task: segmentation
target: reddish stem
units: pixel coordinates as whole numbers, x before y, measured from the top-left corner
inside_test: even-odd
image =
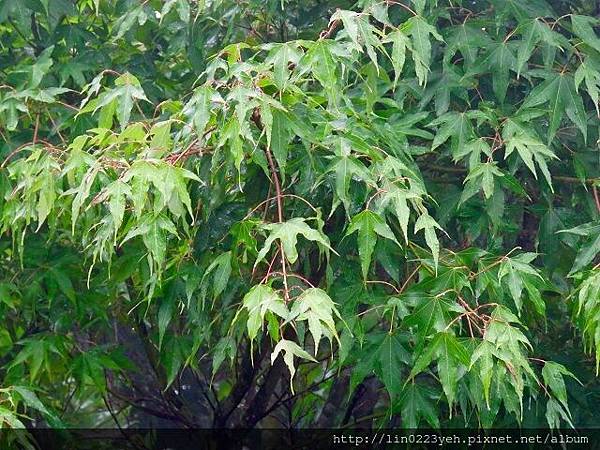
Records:
[[[594,185],[593,188],[593,193],[595,201],[596,207],[599,214],[600,212],[600,200],[596,185],[595,187]]]

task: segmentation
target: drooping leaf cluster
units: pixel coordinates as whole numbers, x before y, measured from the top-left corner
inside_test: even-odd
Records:
[[[342,3],[329,10],[320,3],[144,1],[13,2],[0,0],[0,133],[0,261],[1,367],[0,414],[4,426],[19,427],[31,407],[49,424],[98,425],[98,410],[109,409],[111,419],[144,425],[148,415],[187,426],[251,426],[278,421],[286,426],[331,426],[370,421],[372,425],[493,427],[520,424],[556,427],[596,423],[580,382],[600,394],[596,373],[600,356],[600,197],[600,112],[600,21],[584,2],[489,0],[462,3],[430,0]],[[87,409],[90,420],[76,413]]]

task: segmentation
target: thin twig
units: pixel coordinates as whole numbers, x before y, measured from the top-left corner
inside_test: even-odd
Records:
[[[320,33],[318,40],[329,39],[338,27],[341,21],[337,20],[332,20],[334,21],[330,21],[328,28]]]
[[[394,290],[396,294],[400,294],[402,292],[392,284],[386,281],[380,280],[366,280],[365,283],[370,284],[382,284],[390,287]]]
[[[405,4],[398,1],[392,0],[386,0],[386,3],[400,6],[411,13],[414,16],[418,16],[418,14],[416,12],[406,5]]]
[[[471,280],[475,278],[482,273],[486,272],[492,268],[500,264],[508,259],[509,255],[511,255],[514,251],[521,250],[521,247],[517,246],[509,251],[508,253],[489,265],[483,268],[477,272],[469,275],[469,279]]]
[[[598,213],[600,213],[600,200],[599,195],[597,189],[598,188],[594,185],[592,189],[596,206]]]
[[[422,263],[420,263],[411,273],[406,279],[400,288],[399,293],[402,293],[405,289],[410,281],[422,266]]]
[[[34,145],[37,143],[38,138],[39,124],[40,115],[39,112],[36,116],[34,132],[33,137],[33,141],[32,141]]]
[[[278,255],[281,250],[279,247],[270,262],[267,271],[265,275],[261,281],[260,284],[264,284],[268,279],[271,273],[271,270]],[[254,275],[254,269],[253,271],[253,277]]]
[[[302,281],[308,285],[313,288],[315,287],[309,280],[299,274],[290,272],[286,274],[286,276],[300,279]],[[269,277],[279,275],[283,276],[283,272],[276,271],[272,271],[267,274],[264,279],[268,279]]]
[[[47,113],[50,120],[53,126],[56,130],[56,132],[60,139],[63,145],[67,146],[67,143],[65,139],[61,133],[57,124],[54,120],[48,108],[46,108]]]
[[[272,179],[272,182],[275,188],[277,209],[277,218],[279,223],[284,223],[283,204],[283,195],[277,171],[277,167],[275,164],[270,148],[266,147],[264,150],[267,157]],[[284,293],[284,297],[287,303],[290,299],[287,278],[287,272],[285,251],[280,241],[279,245],[281,256],[281,267],[283,275]],[[252,120],[261,131],[264,130],[261,120],[259,109],[254,109],[252,116]]]

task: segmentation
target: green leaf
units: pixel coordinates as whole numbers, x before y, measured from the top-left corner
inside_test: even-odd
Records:
[[[345,30],[354,45],[354,48],[360,52],[365,48],[368,55],[375,67],[379,70],[377,56],[375,49],[382,49],[381,43],[377,36],[377,30],[369,22],[367,15],[345,10],[337,10],[331,18],[331,21],[341,20]]]
[[[330,103],[333,105],[337,104],[339,92],[337,87],[338,81],[336,62],[332,53],[332,43],[326,40],[322,40],[314,43],[305,56],[308,64],[314,76],[324,88],[328,95]]]
[[[301,55],[295,43],[293,41],[288,43],[284,43],[276,47],[276,50],[270,60],[273,65],[273,79],[275,83],[280,90],[285,90],[289,82],[290,74],[289,67],[290,63],[297,65],[300,59]]]
[[[56,282],[60,290],[67,298],[73,302],[77,301],[76,300],[76,296],[74,288],[70,278],[64,271],[57,267],[53,267],[48,271],[48,275],[52,280]]]
[[[439,256],[439,248],[440,250],[439,241],[435,229],[443,230],[436,221],[427,213],[425,212],[420,215],[415,223],[414,230],[415,234],[424,229],[426,243],[430,250],[431,250],[434,261],[434,265],[437,271]]]
[[[425,387],[413,382],[408,384],[404,389],[400,399],[401,409],[401,413],[403,421],[403,427],[411,429],[417,429],[423,418],[428,424],[434,428],[439,428],[440,424],[437,411],[438,409],[432,401],[430,391]]]
[[[207,268],[202,278],[203,283],[209,274],[212,274],[213,282],[213,298],[217,298],[226,288],[231,275],[232,269],[231,259],[232,255],[230,251],[221,254],[215,258]]]
[[[335,186],[336,202],[332,208],[332,214],[340,200],[341,201],[347,213],[350,211],[350,197],[349,192],[351,180],[369,181],[371,176],[368,170],[362,162],[356,157],[352,155],[352,151],[350,143],[347,139],[341,138],[338,142],[336,148],[336,156],[329,170],[335,173]]]
[[[596,377],[600,372],[600,318],[597,313],[600,303],[600,271],[595,271],[583,279],[576,291],[577,297],[577,304],[574,312],[574,316],[578,321],[578,327],[581,329],[586,349],[590,352],[595,346],[596,372]]]
[[[579,252],[578,252],[570,272],[572,274],[582,269],[591,263],[600,252],[600,233],[596,237],[589,240],[584,244]]]
[[[388,34],[383,42],[392,42],[392,49],[390,57],[394,70],[393,88],[395,89],[402,72],[405,62],[407,48],[411,49],[409,38],[400,30],[395,30]]]
[[[172,318],[175,307],[175,296],[171,295],[165,298],[161,303],[160,307],[158,311],[158,320],[159,342],[159,350],[161,349],[164,336],[167,328]]]
[[[550,398],[547,403],[546,408],[546,417],[548,424],[551,429],[561,429],[561,419],[563,420],[573,428],[575,428],[569,415],[565,410],[561,404],[554,399]]]
[[[511,322],[516,323],[520,323],[516,317],[505,307],[498,305],[492,314],[492,321],[485,330],[484,339],[496,345],[497,349],[501,346],[505,345],[515,354],[519,352],[522,344],[531,349],[531,344],[525,335],[516,327],[510,325]]]
[[[542,23],[537,17],[525,27],[517,53],[516,63],[517,75],[518,79],[525,64],[530,58],[536,45],[542,37],[539,28]]]
[[[486,341],[482,341],[472,354],[470,363],[469,370],[477,363],[479,364],[479,374],[483,389],[483,392],[487,408],[490,409],[490,392],[495,364],[493,357],[493,345]]]
[[[507,158],[516,150],[521,159],[537,179],[537,174],[534,162],[535,161],[541,170],[552,191],[553,189],[550,173],[547,166],[547,159],[558,159],[551,149],[545,145],[518,125],[509,121],[503,130],[503,138],[505,141],[505,153],[504,158]]]
[[[567,398],[567,392],[564,380],[564,376],[569,376],[579,381],[570,371],[560,364],[550,361],[546,361],[542,369],[542,375],[544,382],[548,387],[555,398],[560,401],[565,410],[569,416],[571,415],[569,410]]]
[[[19,394],[27,406],[35,409],[41,412],[46,415],[51,415],[51,414],[44,404],[41,402],[35,393],[26,387],[16,385],[11,387],[15,391]]]
[[[357,242],[363,276],[366,280],[369,269],[373,252],[378,236],[391,240],[399,245],[392,231],[384,220],[373,212],[369,210],[365,210],[352,218],[352,219],[344,236],[350,235],[355,232],[358,232]]]
[[[177,237],[177,231],[173,223],[165,215],[160,215],[154,218],[148,216],[144,217],[138,226],[131,230],[124,238],[122,242],[123,243],[137,236],[142,236],[142,240],[159,269],[161,267],[165,259],[167,247],[167,241],[168,233]]]
[[[217,343],[214,349],[214,354],[212,364],[212,373],[211,377],[214,378],[215,375],[227,356],[228,356],[231,362],[233,362],[236,353],[237,345],[234,339],[230,336],[223,336]]]
[[[43,78],[49,71],[53,64],[51,57],[55,47],[56,46],[52,45],[42,51],[42,52],[37,58],[36,62],[28,68],[27,72],[29,73],[30,77],[28,88],[32,89],[39,86]]]
[[[495,184],[494,177],[502,177],[504,175],[497,166],[495,162],[490,163],[482,163],[475,166],[469,173],[465,179],[467,186],[464,192],[468,192],[470,194],[473,190],[481,188],[483,190],[485,198],[487,199],[491,198],[494,193],[494,186]],[[460,203],[462,204],[466,199],[464,195],[462,195]],[[473,189],[469,189],[471,184],[473,185]]]
[[[536,278],[543,279],[536,269],[529,264],[538,255],[525,253],[513,258],[505,257],[502,261],[498,273],[498,281],[501,282],[506,278],[505,283],[508,287],[519,314],[520,314],[522,306],[522,293],[524,285],[528,280]]]
[[[266,285],[260,284],[253,287],[244,297],[241,305],[248,311],[247,329],[250,340],[253,341],[258,334],[258,331],[262,329],[266,313],[270,311],[283,319],[287,319],[289,312],[282,298],[270,287]]]
[[[108,107],[116,116],[123,131],[129,123],[131,114],[135,101],[142,100],[149,102],[137,78],[129,73],[125,73],[115,80],[115,88],[105,92],[98,98],[98,102],[93,112],[101,108]]]
[[[483,62],[492,73],[492,87],[495,95],[500,103],[504,103],[509,82],[509,70],[515,70],[517,63],[516,59],[511,48],[510,43],[505,42],[501,42],[494,45],[489,53]]]
[[[5,422],[10,428],[19,429],[25,429],[26,427],[21,421],[16,414],[9,410],[1,406],[0,407],[0,425],[4,426]]]
[[[179,208],[173,206],[173,201],[179,201],[185,206],[192,220],[194,215],[188,190],[185,179],[192,179],[199,182],[200,180],[196,175],[191,172],[181,168],[173,166],[169,164],[165,164],[160,166],[152,180],[162,195],[163,205],[169,206],[169,208],[174,215],[179,216]]]
[[[548,143],[553,139],[564,115],[565,111],[571,120],[581,131],[586,141],[587,137],[587,119],[585,110],[581,98],[577,93],[573,77],[567,74],[561,73],[551,73],[544,82],[534,88],[526,98],[521,108],[521,110],[535,107],[544,104],[548,105],[550,116],[550,122],[548,132]]]
[[[116,32],[114,39],[117,40],[121,38],[133,27],[136,22],[140,25],[144,24],[148,18],[145,11],[143,4],[130,10],[116,21],[114,29]]]
[[[166,388],[174,382],[185,363],[185,350],[181,341],[178,337],[174,337],[169,336],[170,338],[164,347],[161,353],[161,359],[166,372]]]
[[[340,343],[335,324],[334,316],[341,320],[341,317],[334,303],[326,292],[318,288],[310,288],[303,291],[294,301],[288,317],[287,322],[296,321],[307,321],[310,332],[313,338],[315,355],[317,354],[319,343],[324,332],[333,337]]]
[[[379,377],[383,382],[390,397],[391,408],[394,409],[402,392],[402,367],[410,362],[410,356],[402,342],[397,334],[387,333],[386,334],[378,350],[378,360],[379,364],[377,372]]]
[[[225,290],[231,274],[231,254],[232,253],[228,252],[223,255],[228,255],[226,256],[222,255],[218,258],[219,262],[217,270],[215,272],[213,284],[213,295],[216,297]],[[222,260],[219,259],[222,256],[224,256]]]
[[[579,15],[571,15],[571,21],[574,33],[583,40],[583,42],[599,52],[600,52],[600,39],[594,30],[593,27],[598,25],[598,20],[592,17]]]
[[[416,199],[420,199],[420,196],[416,193],[406,189],[400,188],[393,184],[390,184],[384,188],[384,193],[379,196],[378,200],[378,204],[382,209],[386,209],[396,216],[406,242],[408,245],[408,226],[410,218],[410,209],[407,202]]]
[[[412,45],[412,55],[415,66],[416,74],[420,85],[423,86],[427,83],[428,74],[430,70],[431,52],[430,34],[435,39],[439,41],[443,41],[443,39],[437,31],[435,27],[431,25],[421,16],[412,16],[405,24],[403,31],[411,37]]]
[[[412,378],[422,371],[436,358],[438,362],[437,367],[439,379],[451,407],[454,402],[456,397],[456,392],[458,380],[458,368],[461,366],[466,368],[469,364],[469,355],[466,350],[459,342],[454,335],[447,332],[438,332],[427,348],[417,359],[414,364],[411,374]]]
[[[285,113],[276,109],[272,109],[272,122],[270,142],[270,147],[277,163],[282,180],[285,183],[286,167],[289,149],[288,150],[289,141],[291,137],[289,121]]]
[[[563,50],[563,47],[570,47],[569,41],[562,35],[554,31],[542,20],[538,16],[530,22],[525,22],[522,26],[522,38],[517,53],[516,68],[518,79],[525,65],[530,58],[536,47],[540,42],[544,45]]]
[[[436,134],[431,147],[434,150],[451,138],[451,145],[453,156],[456,157],[463,148],[467,142],[474,138],[474,133],[473,127],[470,120],[469,113],[461,113],[451,112],[443,115],[431,122],[428,126],[431,127],[441,125]]]
[[[129,185],[120,180],[116,180],[107,187],[106,192],[109,198],[108,203],[108,208],[113,220],[114,226],[115,242],[118,231],[122,224],[126,206],[127,199],[132,197],[132,192]]]
[[[600,64],[597,64],[592,58],[588,57],[585,61],[579,64],[574,76],[575,91],[578,92],[581,82],[585,80],[585,86],[588,94],[594,103],[598,117],[600,118],[600,107],[599,103],[600,83]]]
[[[57,195],[54,180],[54,176],[49,167],[48,169],[47,176],[43,178],[42,188],[39,193],[39,199],[36,207],[38,218],[38,225],[36,231],[37,233],[53,209]]]
[[[296,247],[298,235],[302,236],[306,239],[317,243],[324,251],[333,250],[330,245],[329,240],[322,232],[309,227],[306,223],[304,218],[294,218],[287,221],[287,222],[263,225],[263,228],[270,233],[257,256],[254,266],[264,259],[269,250],[276,239],[280,241],[287,260],[292,264],[298,259],[298,255]]]
[[[81,183],[76,190],[77,193],[73,200],[71,209],[72,227],[72,233],[74,234],[77,221],[82,207],[86,199],[89,197],[92,186],[100,169],[99,165],[94,164],[85,174]]]
[[[196,133],[201,134],[205,131],[206,126],[209,122],[211,117],[211,99],[215,94],[213,89],[209,86],[202,86],[197,88],[189,102],[185,105],[184,112],[187,116],[191,118]]]
[[[404,319],[404,325],[411,327],[416,327],[417,333],[421,340],[435,332],[443,332],[455,315],[463,313],[465,310],[454,301],[447,299],[440,295],[433,296],[427,295],[419,298],[412,313]]]
[[[298,357],[304,359],[314,362],[317,362],[311,355],[301,348],[295,342],[283,339],[276,345],[271,355],[271,362],[273,363],[282,351],[284,352],[283,359],[290,372],[290,387],[293,395],[294,392],[293,385],[293,380],[296,369],[294,365],[294,357]]]
[[[448,66],[452,65],[451,60],[459,50],[465,59],[465,64],[466,68],[472,67],[478,56],[479,49],[489,47],[492,43],[491,39],[482,27],[479,27],[469,21],[465,21],[461,24],[456,26],[446,28],[446,43],[443,61],[444,65]]]

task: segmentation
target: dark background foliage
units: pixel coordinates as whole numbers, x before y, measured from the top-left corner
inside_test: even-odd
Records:
[[[47,424],[51,426],[287,427],[386,426],[597,426],[600,281],[599,118],[600,58],[599,7],[588,1],[405,1],[369,2],[186,0],[0,0],[0,424],[11,427]],[[292,366],[275,352],[278,342],[296,356]]]

